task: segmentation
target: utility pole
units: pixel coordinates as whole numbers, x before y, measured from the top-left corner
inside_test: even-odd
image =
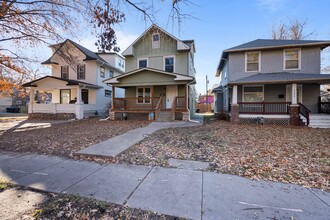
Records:
[[[206,97],[205,95],[206,101],[206,112],[208,112],[208,86],[209,80],[208,82],[208,77],[206,74]]]

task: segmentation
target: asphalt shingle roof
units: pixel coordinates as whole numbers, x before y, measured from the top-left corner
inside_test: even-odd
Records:
[[[225,50],[225,52],[236,51],[246,50],[250,49],[265,48],[277,47],[294,46],[298,46],[305,45],[303,46],[312,45],[324,45],[322,49],[325,47],[330,45],[330,41],[310,40],[284,40],[264,39],[258,39],[253,41],[252,41],[233,47]]]
[[[279,72],[275,73],[260,73],[243,78],[238,80],[232,81],[231,80],[228,84],[243,84],[262,83],[284,83],[305,82],[326,83],[330,83],[330,74],[319,74],[301,73]]]
[[[92,60],[99,60],[103,62],[108,63],[105,60],[100,57],[97,53],[93,52],[90,50],[75,42],[69,39],[68,39],[63,42],[59,44],[55,44],[57,45],[60,45],[57,50],[59,50],[66,42],[70,42],[71,43],[83,53],[86,57],[85,61]],[[55,53],[57,52],[55,52],[49,59],[41,63],[44,64],[52,64],[53,62],[51,60]]]
[[[84,82],[76,80],[66,79],[61,78],[59,77],[49,76],[45,76],[43,77],[42,77],[38,79],[31,81],[22,85],[24,87],[32,87],[34,86],[33,83],[37,82],[44,79],[49,78],[55,79],[67,82],[68,87],[70,85],[84,85],[89,86],[95,88],[103,88],[97,85]]]

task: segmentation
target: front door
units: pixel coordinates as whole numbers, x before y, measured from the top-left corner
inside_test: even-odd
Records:
[[[174,86],[166,86],[166,107],[167,109],[171,109],[172,107],[173,101],[176,96],[178,96],[178,86],[176,85]]]
[[[82,88],[81,93],[82,100],[84,104],[88,104],[88,98],[89,94],[88,96],[88,90],[87,89],[83,89]]]

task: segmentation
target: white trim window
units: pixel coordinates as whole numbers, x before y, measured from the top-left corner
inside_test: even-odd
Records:
[[[64,79],[69,79],[69,66],[61,66],[61,78]]]
[[[283,53],[284,70],[296,70],[300,69],[301,59],[301,50],[299,49],[285,49]]]
[[[110,90],[105,90],[105,97],[112,97],[112,91]]]
[[[260,72],[261,54],[259,51],[255,51],[253,52],[246,52],[245,55],[245,72]]]
[[[137,104],[147,104],[151,103],[151,98],[150,100],[151,94],[151,88],[149,87],[137,87],[136,90]]]
[[[78,64],[77,67],[77,77],[78,81],[80,79],[85,79],[85,76],[86,68],[84,64]]]
[[[262,102],[264,99],[264,87],[263,85],[259,86],[260,85],[256,85],[252,86],[243,86],[243,92],[242,96],[243,98],[243,102]]]
[[[165,72],[169,72],[171,73],[175,72],[175,56],[165,56],[164,59],[164,70]]]
[[[159,49],[160,47],[160,35],[159,33],[155,33],[153,34],[152,35],[152,49]]]
[[[114,72],[115,71],[111,70],[109,72],[109,78],[113,78],[114,76]]]
[[[148,58],[140,58],[138,59],[137,60],[137,67],[140,68],[144,68],[148,67]]]
[[[105,68],[104,67],[100,67],[100,75],[103,79],[105,76]]]

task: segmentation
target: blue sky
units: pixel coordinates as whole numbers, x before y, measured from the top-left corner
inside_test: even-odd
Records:
[[[186,19],[182,24],[179,32],[177,27],[170,24],[167,14],[168,10],[168,6],[164,3],[159,3],[160,7],[156,15],[156,20],[157,24],[180,39],[184,40],[189,39],[194,39],[196,44],[197,50],[195,57],[195,66],[197,73],[196,79],[198,81],[196,86],[198,93],[205,94],[205,77],[207,73],[210,82],[209,89],[220,80],[214,76],[221,53],[225,49],[250,41],[260,38],[270,38],[272,28],[280,23],[289,20],[307,20],[306,33],[315,32],[312,38],[322,40],[330,40],[330,0],[209,0],[205,1],[195,0],[189,0],[196,5],[182,6],[183,12],[193,15],[197,19]],[[145,22],[141,16],[134,11],[128,11],[126,14],[126,22],[116,27],[119,46],[120,46],[122,51],[144,31],[151,24]],[[93,37],[85,33],[81,39],[73,39],[90,49],[95,50]],[[43,53],[50,57],[50,49],[42,49]],[[171,0],[164,0],[170,3]]]

